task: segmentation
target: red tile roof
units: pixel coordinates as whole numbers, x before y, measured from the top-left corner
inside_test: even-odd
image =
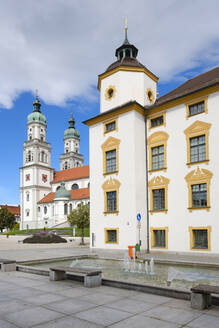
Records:
[[[69,169],[55,172],[53,181],[51,182],[54,183],[65,181],[72,180],[84,178],[88,178],[89,176],[89,165],[85,165],[87,166],[83,166]]]
[[[8,211],[13,214],[19,216],[20,216],[20,206],[9,205],[5,204],[7,205],[0,205],[0,209],[1,208],[7,207]]]
[[[70,190],[69,191],[71,194],[71,198],[70,200],[84,199],[88,199],[90,196],[90,189],[88,188],[80,188],[82,189]],[[38,202],[39,204],[43,203],[47,203],[55,201],[54,200],[54,192],[52,192],[48,194],[42,199]]]

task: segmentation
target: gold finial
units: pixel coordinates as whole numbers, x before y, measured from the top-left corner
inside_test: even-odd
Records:
[[[124,29],[127,30],[128,30],[128,20],[129,19],[125,18],[125,25]]]

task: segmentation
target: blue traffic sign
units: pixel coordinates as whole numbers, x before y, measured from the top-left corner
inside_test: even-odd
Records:
[[[137,215],[137,219],[140,223],[141,218],[141,214],[139,212]]]

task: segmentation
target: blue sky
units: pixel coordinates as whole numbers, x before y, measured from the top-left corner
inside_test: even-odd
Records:
[[[212,0],[208,3],[202,0],[156,0],[119,0],[112,0],[108,2],[100,0],[38,0],[0,1],[0,120],[1,124],[0,135],[1,158],[0,165],[0,203],[19,204],[19,169],[22,165],[22,147],[26,137],[26,116],[31,112],[35,89],[38,89],[42,105],[41,109],[47,120],[47,140],[52,146],[52,167],[59,171],[59,156],[63,151],[63,134],[68,125],[69,116],[72,111],[76,121],[76,127],[81,133],[81,151],[85,159],[85,164],[89,164],[89,151],[88,128],[81,122],[99,113],[99,93],[96,87],[98,74],[102,73],[115,60],[114,51],[124,41],[124,18],[128,17],[129,23],[128,38],[139,50],[138,60],[160,78],[158,86],[159,96],[163,95],[188,79],[217,66],[219,61],[219,22],[218,18],[219,4],[218,0]]]

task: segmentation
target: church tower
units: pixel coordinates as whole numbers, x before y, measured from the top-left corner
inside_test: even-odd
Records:
[[[23,165],[20,169],[20,187],[21,209],[21,225],[20,229],[26,229],[37,228],[44,225],[38,222],[38,210],[37,202],[52,190],[50,183],[53,178],[53,170],[51,167],[51,145],[46,140],[46,128],[47,128],[45,116],[40,112],[41,105],[37,94],[33,104],[33,112],[27,116],[27,141],[24,142],[23,149]]]
[[[137,60],[138,49],[127,40],[127,24],[125,30],[125,39],[122,45],[116,49],[115,53],[117,60],[108,67],[105,72],[98,76],[98,88],[100,92],[100,114],[84,122],[89,126],[90,146],[90,223],[91,247],[110,249],[127,249],[129,245],[134,245],[140,242],[142,249],[146,249],[147,231],[146,156],[146,122],[145,115],[146,107],[153,104],[156,99],[157,84],[158,78],[142,64]],[[139,226],[136,215],[142,219]]]
[[[72,115],[71,116],[69,120],[69,127],[65,130],[64,135],[64,154],[61,154],[60,159],[60,170],[63,170],[77,167],[82,166],[84,161],[83,157],[84,156],[80,154],[80,135],[79,131],[75,129],[75,121]]]

